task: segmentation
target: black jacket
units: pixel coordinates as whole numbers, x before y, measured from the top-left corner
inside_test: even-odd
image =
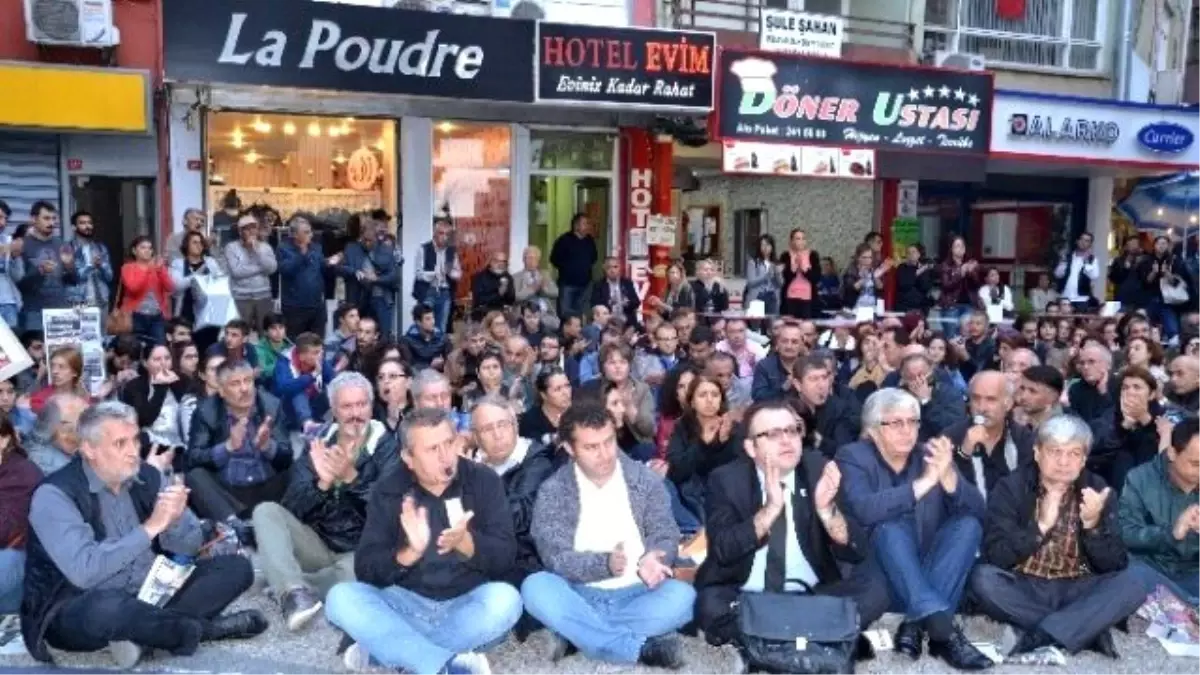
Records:
[[[353,483],[346,485],[336,485],[323,492],[318,487],[318,479],[313,467],[311,452],[307,452],[292,468],[286,490],[281,500],[283,506],[317,534],[330,550],[336,553],[352,552],[357,545],[366,519],[367,503],[370,491],[379,477],[398,462],[396,436],[387,430],[382,422],[371,423],[368,443],[355,462],[357,477]],[[322,431],[321,437],[333,444],[332,426]]]
[[[718,437],[711,443],[706,443],[700,438],[700,434],[695,422],[689,422],[690,415],[686,414],[675,426],[668,442],[667,453],[668,471],[667,478],[679,486],[693,479],[706,480],[713,471],[743,455],[744,429],[740,423],[731,430],[727,440],[721,442]]]
[[[504,486],[518,547],[516,560],[514,580],[519,583],[528,575],[541,570],[542,566],[531,533],[533,510],[538,490],[543,482],[566,462],[566,456],[558,453],[555,447],[534,441],[530,446],[522,463],[500,476]]]
[[[1024,425],[1012,423],[1010,419],[1005,425],[1005,432],[990,455],[983,454],[983,470],[987,494],[991,494],[1000,480],[1014,471],[1033,463],[1033,448],[1036,439],[1034,431]],[[965,419],[946,429],[943,433],[954,445],[954,459],[960,474],[966,481],[978,487],[972,459],[976,449],[962,447],[968,430],[973,425],[971,419]],[[1010,439],[1015,450],[1015,457],[1006,456],[1007,445]]]
[[[831,460],[839,447],[857,441],[861,434],[861,410],[852,392],[849,398],[832,391],[825,404],[817,408],[809,408],[798,396],[789,398],[790,403],[804,421],[806,432],[805,446],[814,448]]]
[[[695,578],[695,585],[698,590],[707,586],[725,585],[741,587],[748,581],[756,551],[767,544],[767,538],[760,540],[756,537],[753,519],[763,504],[763,493],[756,466],[749,458],[744,456],[715,470],[710,477],[706,513],[706,530],[708,534],[708,553]],[[846,518],[849,534],[847,546],[838,545],[831,539],[820,521],[813,501],[817,483],[828,460],[819,453],[805,452],[796,468],[796,486],[792,504],[797,538],[801,549],[822,584],[842,579],[837,562],[859,563],[867,556],[868,545],[865,531],[851,519]]]
[[[697,312],[704,313],[709,311],[708,306],[711,302],[712,307],[711,311],[715,313],[723,313],[729,308],[729,293],[719,282],[715,283],[712,292],[698,280],[694,280],[691,284],[694,298],[694,306]]]
[[[228,410],[221,396],[212,396],[201,400],[192,417],[187,452],[187,464],[189,468],[221,469],[214,461],[212,450],[215,446],[228,440],[230,429]],[[284,417],[280,412],[280,401],[272,395],[258,390],[251,416],[251,420],[263,420],[269,416],[273,420],[271,440],[277,447],[271,463],[276,471],[285,471],[292,465],[293,456],[289,433]],[[254,434],[257,427],[251,426],[246,434]]]
[[[605,276],[600,279],[592,282],[591,287],[589,309],[597,305],[603,305],[609,308],[613,315],[622,317],[626,322],[626,326],[637,325],[637,311],[641,303],[632,280],[622,277],[619,282],[622,299],[622,303],[620,307],[613,306],[610,293],[609,282]]]
[[[472,303],[474,312],[480,317],[489,310],[500,310],[507,306],[515,305],[515,287],[514,280],[509,272],[505,271],[500,274],[495,274],[490,268],[486,268],[476,274],[472,281]],[[501,293],[501,280],[507,281]]]
[[[1143,284],[1139,275],[1140,261],[1140,256],[1128,256],[1123,254],[1111,262],[1108,272],[1108,279],[1116,290],[1114,299],[1121,302],[1124,307],[1137,307],[1144,301]]]
[[[1011,570],[1034,554],[1043,543],[1044,538],[1038,526],[1037,501],[1040,485],[1040,473],[1036,464],[1031,464],[999,481],[988,502],[986,522],[981,553],[982,561],[1006,570]],[[1118,500],[1114,491],[1106,500],[1099,524],[1092,530],[1081,531],[1080,541],[1083,558],[1092,573],[1103,574],[1124,569],[1128,563],[1127,550],[1122,540],[1117,514]],[[1072,488],[1077,491],[1089,487],[1098,492],[1107,486],[1101,478],[1085,470]]]
[[[1123,489],[1126,475],[1132,469],[1158,456],[1159,442],[1155,420],[1163,414],[1163,408],[1158,401],[1150,401],[1149,412],[1152,419],[1147,425],[1136,424],[1130,428],[1123,426],[1123,417],[1118,404],[1106,418],[1099,418],[1093,429],[1094,437],[1093,448],[1088,458],[1088,469],[1102,476],[1114,489],[1114,493]]]
[[[490,581],[503,581],[511,574],[518,548],[503,484],[494,471],[463,457],[457,462],[457,474],[441,496],[435,496],[420,487],[414,475],[401,461],[377,481],[368,502],[366,521],[355,555],[355,574],[358,581],[381,588],[396,585],[429,599],[442,600],[458,597]],[[413,496],[419,506],[428,509],[431,540],[421,559],[413,567],[400,567],[396,561],[396,554],[407,546],[407,537],[402,530],[399,517],[403,499],[408,495]],[[474,540],[475,554],[468,560],[455,550],[443,556],[437,553],[436,536],[450,526],[445,501],[460,498],[463,512],[474,512],[469,528]]]
[[[159,416],[167,391],[173,392],[177,401],[181,401],[189,392],[189,382],[182,377],[171,385],[151,385],[149,377],[144,373],[127,382],[121,389],[118,399],[136,409],[138,420],[138,426],[143,429],[151,427]]]
[[[1095,386],[1081,379],[1072,384],[1067,392],[1068,404],[1069,408],[1089,425],[1096,439],[1107,437],[1110,433],[1113,415],[1119,411],[1117,404],[1119,386],[1116,377],[1110,375],[1105,393],[1101,394]]]
[[[965,402],[960,392],[940,378],[935,381],[930,400],[921,404],[921,415],[919,437],[920,442],[944,434],[946,430],[963,421],[969,419]]]
[[[896,267],[896,302],[895,311],[902,312],[913,310],[926,310],[932,306],[933,302],[930,293],[934,286],[936,273],[936,266],[931,266],[924,273],[918,274],[919,267],[906,261]]]

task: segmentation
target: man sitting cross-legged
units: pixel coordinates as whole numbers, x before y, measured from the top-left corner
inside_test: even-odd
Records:
[[[1145,589],[1130,569],[1117,518],[1116,498],[1099,477],[1084,469],[1093,435],[1085,422],[1076,416],[1062,415],[1044,421],[1037,431],[1035,462],[1001,479],[989,500],[986,531],[981,552],[985,564],[977,566],[970,579],[971,592],[985,614],[1025,630],[1012,652],[1016,655],[1054,644],[1074,653],[1087,648],[1118,659],[1109,628],[1134,612],[1145,600]]]
[[[886,581],[879,571],[862,564],[851,577],[843,579],[838,563],[860,564],[869,556],[869,545],[862,527],[844,517],[834,502],[842,480],[836,465],[815,448],[803,449],[804,423],[787,402],[767,401],[753,405],[746,412],[745,456],[714,471],[709,481],[707,510],[708,556],[697,573],[697,621],[711,645],[738,642],[739,632],[736,605],[740,593],[785,592],[806,592],[804,584],[816,594],[854,597],[861,624],[865,628],[884,613],[890,603]]]
[[[194,555],[203,543],[199,521],[186,507],[188,492],[181,484],[164,485],[158,470],[141,462],[137,413],[124,403],[103,402],[86,409],[79,419],[80,456],[44,481],[34,493],[31,505],[24,595],[21,610],[22,633],[31,656],[50,663],[48,646],[69,651],[97,651],[109,645],[120,668],[131,669],[145,648],[158,648],[177,654],[192,654],[200,641],[255,637],[267,628],[266,619],[254,609],[221,616],[221,612],[254,582],[251,562],[242,556],[221,556],[197,561],[194,572],[162,609],[138,599],[137,595],[159,552]]]
[[[520,618],[522,607],[517,589],[499,581],[510,576],[518,548],[501,478],[491,469],[460,456],[458,439],[446,410],[421,407],[406,417],[403,425],[402,462],[377,481],[368,504],[366,521],[355,556],[356,582],[342,582],[331,589],[326,600],[326,617],[356,642],[345,651],[344,663],[353,670],[363,669],[373,660],[408,673],[490,673],[486,657],[475,652],[498,644]]]
[[[268,583],[279,598],[288,629],[299,630],[322,609],[321,598],[335,582],[354,580],[354,552],[365,524],[368,496],[379,477],[396,464],[396,440],[382,422],[371,420],[373,388],[369,380],[357,372],[345,372],[327,385],[335,422],[319,430],[305,454],[293,465],[282,501],[261,503],[252,512],[257,544]]]
[[[560,422],[559,433],[571,461],[543,482],[533,509],[532,536],[546,571],[528,576],[521,588],[527,612],[568,642],[558,642],[551,657],[558,660],[573,646],[592,659],[679,669],[683,664],[680,643],[673,633],[692,619],[695,592],[689,584],[670,578],[680,539],[662,478],[642,464],[630,459],[617,448],[615,422],[604,406],[579,402],[567,410]]]

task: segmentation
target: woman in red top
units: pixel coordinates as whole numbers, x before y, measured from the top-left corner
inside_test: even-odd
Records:
[[[818,297],[817,291],[821,275],[820,258],[816,251],[810,249],[803,230],[797,228],[792,230],[789,239],[789,249],[781,254],[780,261],[782,268],[782,295],[781,314],[802,319],[809,319],[816,315],[820,308],[816,307],[814,302]]]
[[[132,243],[130,249],[130,260],[121,267],[122,296],[120,309],[131,314],[134,335],[153,344],[165,344],[165,326],[170,313],[170,299],[174,286],[167,268],[162,259],[155,255],[152,240],[146,236],[138,236]]]
[[[52,350],[49,362],[49,382],[33,393],[30,397],[29,406],[32,412],[39,414],[53,395],[60,393],[73,393],[90,400],[89,393],[82,384],[83,360],[81,351],[75,347],[65,346]]]
[[[33,492],[42,478],[41,470],[28,459],[20,444],[19,436],[9,420],[0,418],[0,614],[18,613],[21,598],[25,555],[24,551],[28,532],[28,517]]]

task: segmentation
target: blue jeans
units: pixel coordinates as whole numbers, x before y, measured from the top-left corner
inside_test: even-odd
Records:
[[[1178,335],[1180,327],[1179,317],[1174,307],[1163,302],[1160,297],[1149,302],[1148,311],[1148,315],[1152,322],[1162,325],[1162,337],[1165,342]],[[1184,308],[1188,305],[1180,305]]]
[[[360,582],[343,582],[334,586],[325,598],[326,619],[346,632],[379,663],[411,673],[438,673],[456,654],[484,649],[500,643],[522,615],[521,596],[512,585],[496,582],[486,583],[459,597],[441,601],[426,598],[398,586],[380,588]]]
[[[674,632],[692,620],[696,594],[692,585],[669,578],[653,591],[640,582],[625,588],[615,589],[599,589],[580,584],[571,584],[563,578],[548,572],[537,572],[526,579],[522,585],[521,594],[529,614],[577,647],[587,658],[620,663],[635,663],[647,638]]]
[[[23,550],[9,549],[0,549],[0,615],[18,613],[22,597],[25,560],[26,555]]]
[[[1170,576],[1147,561],[1131,554],[1129,568],[1145,586],[1147,594],[1153,592],[1156,586],[1161,585],[1167,588],[1182,601],[1194,607],[1200,604],[1200,576],[1194,573],[1177,576]]]
[[[565,286],[560,286],[559,306],[558,311],[560,317],[565,317],[569,312],[582,317],[589,308],[585,307],[586,293],[587,287]]]
[[[395,333],[395,322],[396,316],[395,305],[391,296],[376,296],[370,298],[370,310],[377,320],[380,333],[380,339],[388,342]]]
[[[975,563],[982,536],[981,523],[973,517],[962,516],[944,522],[923,554],[919,547],[913,524],[908,520],[896,520],[877,526],[871,536],[872,548],[887,581],[892,598],[892,610],[906,614],[906,621],[918,621],[938,612],[956,613],[966,582]]]
[[[970,305],[953,305],[953,306],[941,308],[940,315],[942,321],[936,326],[929,327],[935,330],[940,330],[948,340],[957,337],[960,333],[961,319],[969,314],[973,309]]]
[[[0,304],[0,317],[6,325],[12,329],[14,333],[19,335],[21,331],[21,327],[19,323],[20,317],[20,313],[16,304],[7,303],[9,304]]]
[[[669,479],[663,479],[670,500],[673,516],[682,534],[691,535],[700,531],[704,526],[704,513],[703,490],[698,495],[692,490],[682,489]]]
[[[144,341],[157,345],[166,344],[165,321],[161,315],[148,315],[134,312],[132,316],[132,326],[134,335]]]
[[[424,303],[432,308],[434,313],[436,326],[444,333],[448,334],[448,326],[451,314],[452,300],[450,292],[448,288],[432,290],[425,296]]]

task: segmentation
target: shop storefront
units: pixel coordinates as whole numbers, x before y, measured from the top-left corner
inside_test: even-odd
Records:
[[[623,163],[622,129],[650,128],[657,114],[706,114],[712,106],[711,34],[595,27],[281,0],[216,0],[204,3],[169,0],[164,3],[167,78],[172,92],[171,137],[172,209],[179,223],[186,208],[201,207],[215,216],[232,189],[245,207],[263,203],[286,217],[297,211],[313,213],[330,228],[340,228],[351,213],[380,208],[391,214],[401,250],[407,255],[430,237],[434,217],[450,215],[467,277],[483,268],[492,251],[507,251],[515,270],[526,245],[542,248],[544,267],[553,241],[569,228],[574,213],[588,214],[603,254],[629,255],[625,196],[630,168]],[[401,303],[410,303],[411,268],[405,270]],[[459,284],[460,297],[469,292],[469,284]],[[398,313],[406,323],[408,306]]]
[[[115,252],[138,234],[150,234],[155,221],[154,184],[158,163],[148,73],[142,71],[10,62],[0,62],[0,89],[9,92],[37,92],[30,95],[8,95],[0,109],[0,192],[13,212],[13,222],[25,222],[35,201],[48,201],[67,213],[80,208],[92,211],[104,226],[98,233]]]
[[[985,181],[974,183],[922,181],[919,186],[919,215],[922,237],[927,245],[941,245],[950,234],[965,234],[971,254],[987,265],[996,266],[1017,294],[1037,283],[1037,277],[1051,266],[1058,251],[1085,230],[1095,235],[1097,256],[1104,262],[1132,226],[1112,209],[1124,191],[1123,183],[1144,176],[1194,170],[1200,162],[1200,146],[1196,142],[1200,122],[1195,108],[1128,103],[1028,92],[1001,90],[996,92],[991,129],[991,149]]]

